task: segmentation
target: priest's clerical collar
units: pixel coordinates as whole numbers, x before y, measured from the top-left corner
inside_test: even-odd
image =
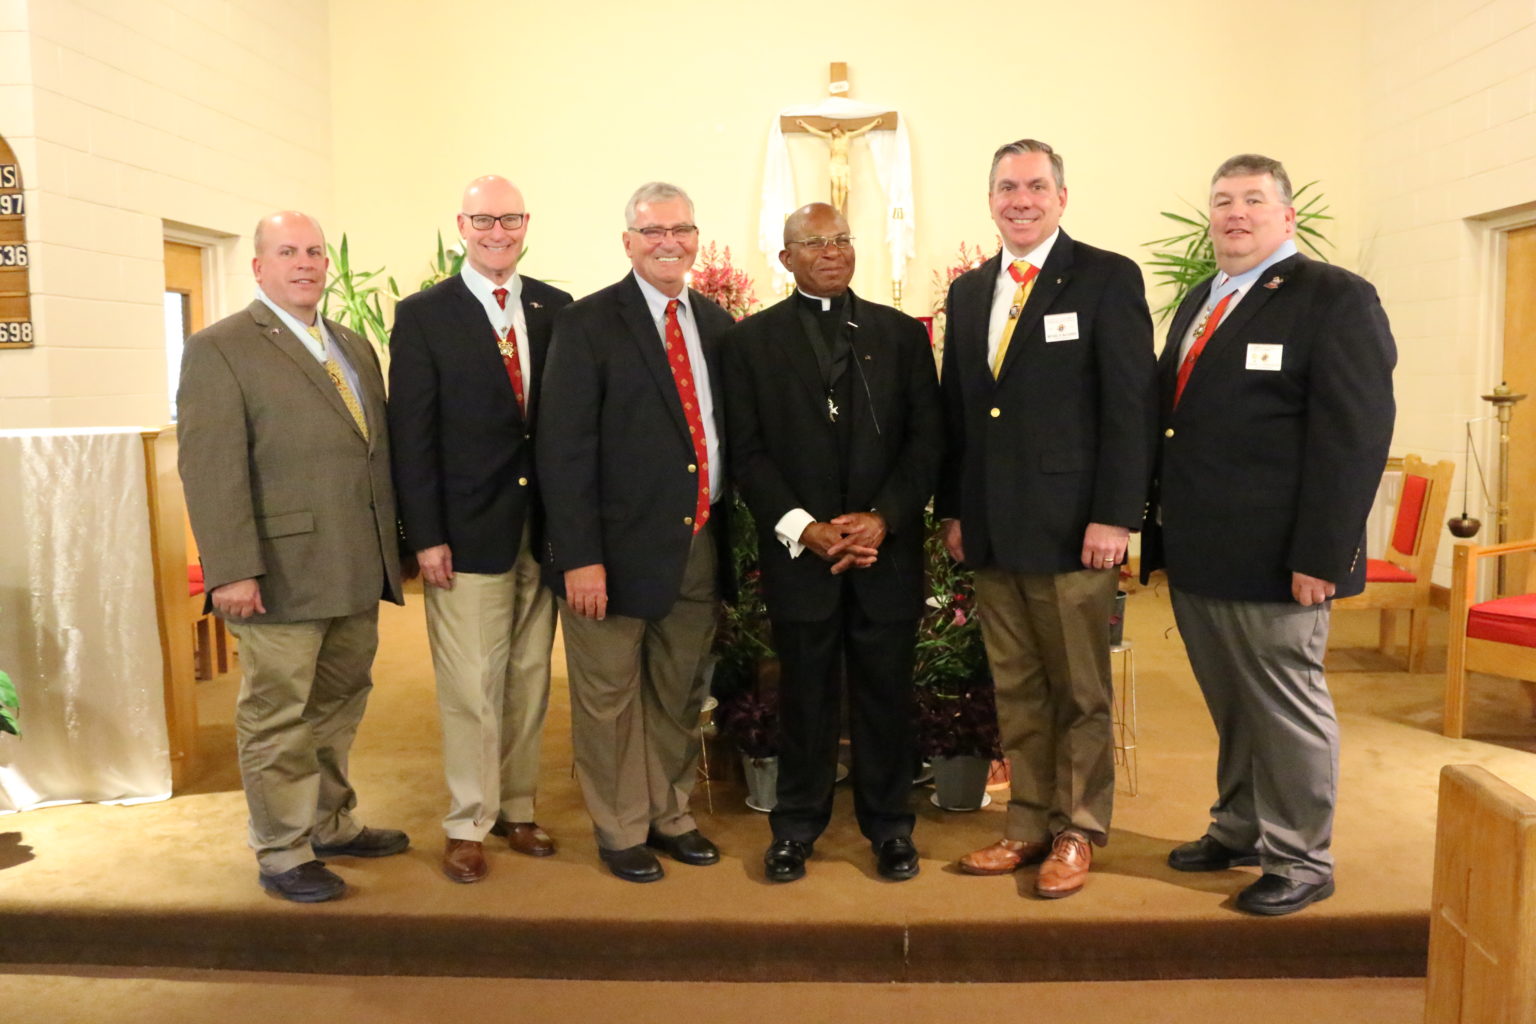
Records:
[[[847,295],[846,291],[835,296],[827,297],[811,295],[803,289],[797,287],[797,293],[804,299],[818,306],[822,312],[828,312],[832,307],[834,302],[839,302]]]

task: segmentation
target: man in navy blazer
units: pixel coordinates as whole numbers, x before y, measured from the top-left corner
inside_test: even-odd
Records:
[[[689,809],[699,753],[698,720],[707,689],[701,670],[715,631],[724,575],[730,567],[725,509],[723,390],[719,385],[718,337],[733,323],[727,313],[685,285],[699,242],[692,201],[675,185],[653,182],[638,188],[627,205],[623,242],[633,273],[566,308],[557,319],[545,376],[537,448],[546,518],[546,577],[558,598],[570,674],[573,752],[577,777],[594,823],[601,859],[618,878],[652,882],[664,874],[651,847],[689,865],[714,864],[719,852],[699,831]]]
[[[1236,898],[1238,909],[1261,915],[1289,914],[1334,893],[1330,844],[1338,771],[1338,729],[1323,669],[1332,600],[1364,589],[1366,522],[1387,456],[1395,415],[1391,375],[1397,354],[1388,321],[1372,285],[1356,275],[1297,253],[1290,180],[1280,162],[1246,153],[1226,160],[1211,179],[1210,231],[1219,273],[1191,290],[1175,315],[1158,367],[1162,434],[1143,547],[1143,575],[1166,567],[1176,621],[1218,733],[1217,796],[1207,834],[1170,852],[1169,865],[1182,871],[1206,871],[1259,863],[1263,875]]]
[[[988,200],[1005,248],[997,257],[956,279],[949,292],[942,383],[950,449],[936,502],[950,555],[976,570],[976,591],[1012,785],[1004,838],[961,859],[959,868],[970,874],[1003,874],[1043,860],[1034,891],[1047,899],[1068,896],[1082,889],[1095,845],[1107,842],[1114,786],[1108,625],[1130,531],[1141,524],[1152,447],[1154,366],[1151,325],[1140,272],[1131,259],[1076,242],[1058,227],[1068,199],[1061,158],[1045,143],[1025,138],[994,153]]]
[[[450,796],[442,870],[454,882],[477,882],[489,872],[482,845],[488,832],[504,835],[513,850],[536,857],[555,853],[555,843],[533,820],[541,735],[547,705],[555,616],[553,597],[543,585],[537,560],[540,516],[532,434],[554,315],[572,299],[567,293],[517,272],[530,218],[520,191],[507,179],[492,175],[475,179],[465,190],[457,222],[466,253],[461,272],[399,303],[392,333],[389,412],[394,472],[405,539],[421,566],[443,738],[445,772]]]
[[[911,878],[919,872],[909,800],[915,755],[910,699],[916,627],[923,608],[924,509],[933,489],[944,442],[932,353],[921,324],[892,308],[858,298],[849,287],[856,260],[847,222],[832,206],[816,202],[793,213],[786,221],[781,261],[794,275],[797,293],[736,326],[724,344],[733,474],[755,519],[766,604],[782,669],[779,685],[780,748],[776,803],[770,816],[773,842],[765,856],[766,875],[775,882],[803,877],[805,860],[831,817],[846,658],[855,810],[861,830],[876,851],[878,872],[894,881]]]

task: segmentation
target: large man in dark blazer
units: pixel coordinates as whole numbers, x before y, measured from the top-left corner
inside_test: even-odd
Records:
[[[1290,181],[1279,161],[1247,153],[1227,160],[1211,179],[1210,232],[1220,272],[1187,295],[1172,323],[1159,366],[1162,439],[1143,548],[1143,574],[1166,566],[1177,624],[1218,732],[1217,797],[1207,835],[1171,851],[1170,866],[1192,872],[1259,863],[1264,874],[1238,896],[1239,909],[1266,916],[1291,913],[1333,893],[1330,840],[1338,770],[1338,730],[1323,670],[1332,598],[1357,594],[1364,586],[1364,529],[1393,433],[1395,343],[1374,288],[1354,274],[1297,254]]]
[[[779,685],[780,749],[776,804],[770,816],[773,839],[764,860],[768,879],[786,882],[803,876],[805,860],[830,819],[835,781],[844,659],[847,666],[856,814],[862,831],[876,849],[878,872],[896,881],[916,876],[919,856],[910,839],[914,818],[908,807],[914,758],[911,687],[916,626],[923,607],[923,512],[935,482],[943,441],[936,377],[927,334],[918,322],[887,306],[860,299],[849,289],[856,259],[847,223],[833,207],[816,202],[793,213],[786,222],[780,260],[795,277],[797,293],[736,326],[724,345],[732,469],[756,523],[763,584],[782,672]]]
[[[950,449],[936,504],[951,556],[976,569],[976,591],[1012,783],[1004,839],[964,857],[958,866],[969,874],[1001,874],[1044,860],[1034,889],[1043,897],[1065,897],[1081,889],[1091,864],[1093,845],[1107,842],[1114,786],[1108,631],[1118,574],[1131,530],[1140,526],[1152,448],[1154,363],[1151,326],[1141,273],[1130,259],[1076,242],[1058,227],[1067,199],[1062,161],[1049,145],[1026,138],[996,151],[989,181],[989,204],[1005,248],[997,257],[956,279],[949,292],[942,383]]]
[[[262,219],[255,231],[257,298],[249,307],[193,335],[185,345],[178,394],[179,467],[211,605],[241,642],[242,684],[235,711],[236,744],[249,811],[249,841],[256,853],[262,887],[290,901],[319,902],[343,895],[346,884],[317,857],[395,855],[409,846],[403,831],[363,827],[347,772],[348,753],[369,694],[380,598],[402,603],[401,575],[382,379],[376,354],[362,337],[317,315],[328,266],[321,227],[304,213],[284,212]]]
[[[697,724],[706,689],[701,669],[716,627],[728,532],[721,513],[725,483],[722,447],[724,426],[717,346],[731,319],[723,310],[685,285],[698,248],[692,200],[678,187],[653,181],[637,190],[627,205],[623,245],[634,271],[618,282],[568,306],[557,319],[545,376],[537,439],[540,480],[547,515],[545,575],[558,597],[571,686],[573,750],[576,771],[605,865],[619,878],[642,883],[663,877],[651,846],[686,864],[713,864],[719,852],[699,831],[689,809],[699,751]]]
[[[422,568],[429,639],[433,656],[450,806],[443,823],[447,841],[441,868],[452,881],[476,882],[489,871],[482,844],[488,831],[504,835],[513,850],[536,857],[555,853],[555,842],[534,820],[540,737],[547,707],[555,616],[553,597],[542,582],[537,558],[539,509],[532,434],[554,315],[572,299],[567,293],[517,272],[530,219],[521,192],[507,179],[489,174],[466,187],[456,221],[466,252],[461,272],[398,304],[391,342],[389,418],[403,534]]]

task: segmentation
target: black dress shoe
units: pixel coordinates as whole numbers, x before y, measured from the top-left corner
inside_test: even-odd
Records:
[[[686,864],[697,866],[714,865],[719,859],[719,849],[697,829],[674,836],[666,836],[651,828],[647,837],[646,846],[663,851],[673,859]]]
[[[1252,866],[1260,863],[1258,850],[1237,850],[1227,847],[1207,834],[1194,841],[1185,843],[1173,849],[1168,856],[1167,863],[1176,870],[1190,872],[1223,871],[1235,866]]]
[[[776,882],[787,882],[797,880],[805,875],[805,861],[812,855],[813,843],[785,839],[774,841],[764,855],[765,873],[767,879]]]
[[[1266,873],[1257,881],[1239,893],[1236,902],[1237,908],[1249,913],[1267,916],[1279,916],[1296,912],[1315,902],[1328,898],[1336,891],[1331,877],[1320,882],[1306,882],[1289,879],[1279,875]]]
[[[259,882],[262,888],[287,900],[304,903],[328,901],[344,894],[346,887],[344,880],[326,868],[320,860],[312,860],[287,871],[275,875],[259,874]]]
[[[358,857],[384,857],[404,852],[410,846],[407,834],[401,830],[366,828],[346,842],[332,845],[312,844],[312,849],[316,857],[324,858],[345,856]]]
[[[892,837],[880,843],[876,849],[878,874],[891,880],[906,880],[915,877],[919,871],[919,861],[918,852],[910,837]]]
[[[640,883],[660,880],[664,875],[661,866],[654,855],[643,844],[618,850],[599,848],[600,858],[613,874],[620,879]]]

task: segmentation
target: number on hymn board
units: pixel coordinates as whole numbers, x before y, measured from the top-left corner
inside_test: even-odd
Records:
[[[0,194],[0,216],[11,215],[23,215],[25,211],[25,198],[24,193],[16,193]]]
[[[29,321],[0,321],[0,344],[21,345],[31,345],[33,341],[33,324]]]
[[[29,265],[27,248],[26,244],[0,244],[0,268],[9,267],[25,267]]]

